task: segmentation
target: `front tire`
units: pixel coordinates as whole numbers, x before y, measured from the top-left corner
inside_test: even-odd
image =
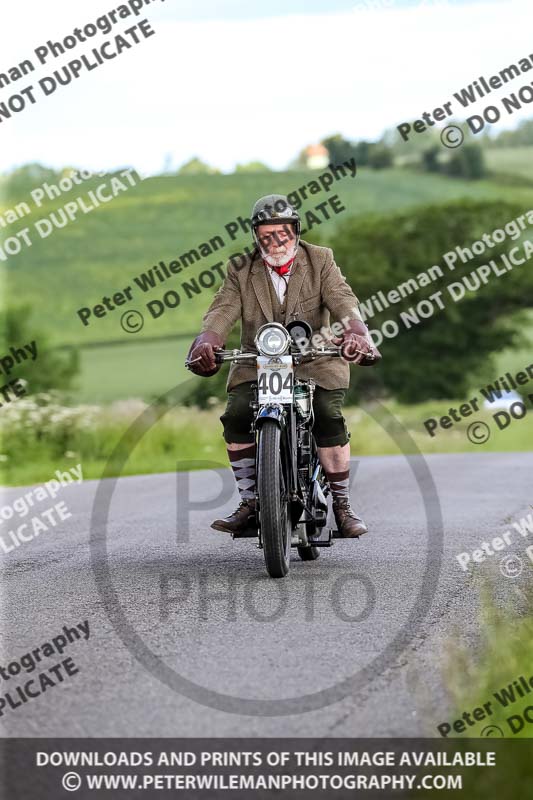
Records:
[[[258,491],[261,535],[267,573],[273,578],[285,577],[289,571],[292,532],[290,518],[288,511],[288,501],[285,478],[283,473],[281,455],[281,431],[275,420],[265,419],[260,430],[258,457]]]

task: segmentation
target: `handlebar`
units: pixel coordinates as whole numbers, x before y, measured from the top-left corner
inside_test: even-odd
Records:
[[[328,356],[339,359],[342,355],[340,347],[330,347],[310,348],[305,354],[300,350],[291,349],[288,355],[292,355],[296,364],[300,364],[304,359],[308,358],[312,360],[321,356]],[[248,361],[252,359],[255,361],[260,353],[256,352],[250,353],[243,352],[242,350],[221,350],[215,350],[215,362],[220,365],[225,361],[232,361],[237,363]],[[194,358],[184,362],[188,370],[199,359]]]
[[[304,353],[291,347],[289,354],[293,356],[295,363],[299,364],[305,359],[313,360],[318,357],[322,356],[337,357],[342,357],[342,346],[330,346],[332,347],[310,348]],[[227,361],[232,361],[236,363],[243,362],[251,359],[256,360],[259,354],[258,352],[244,352],[238,349],[227,350],[221,349],[215,349],[215,362],[218,364]],[[185,365],[187,369],[190,369],[190,365],[200,359],[186,360]],[[356,350],[352,352],[368,355],[360,351]]]
[[[313,348],[304,353],[299,350],[295,351],[291,350],[288,354],[292,356],[296,363],[300,363],[305,358],[315,358],[319,356],[328,356],[339,357],[341,354],[340,347],[332,347],[330,348]],[[232,350],[221,350],[215,351],[215,362],[220,363],[227,361],[240,361],[250,359],[256,359],[260,353],[256,352],[244,352],[237,349]]]

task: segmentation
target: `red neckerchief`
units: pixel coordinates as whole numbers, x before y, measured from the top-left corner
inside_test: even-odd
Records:
[[[284,276],[289,272],[292,265],[295,260],[296,255],[285,264],[280,266],[273,266],[269,264],[263,258],[263,263],[268,267],[274,271],[279,275]]]

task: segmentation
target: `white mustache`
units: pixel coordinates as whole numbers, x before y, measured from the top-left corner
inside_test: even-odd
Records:
[[[292,242],[288,242],[281,245],[277,245],[270,250],[264,249],[263,252],[263,256],[267,262],[274,266],[281,266],[294,255],[294,245]]]

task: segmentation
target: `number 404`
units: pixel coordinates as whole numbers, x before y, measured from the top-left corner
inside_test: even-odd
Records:
[[[264,372],[260,374],[258,381],[258,388],[260,392],[276,395],[281,393],[282,389],[292,391],[293,387],[293,372],[288,373],[284,381],[280,372],[272,372],[268,374]]]

